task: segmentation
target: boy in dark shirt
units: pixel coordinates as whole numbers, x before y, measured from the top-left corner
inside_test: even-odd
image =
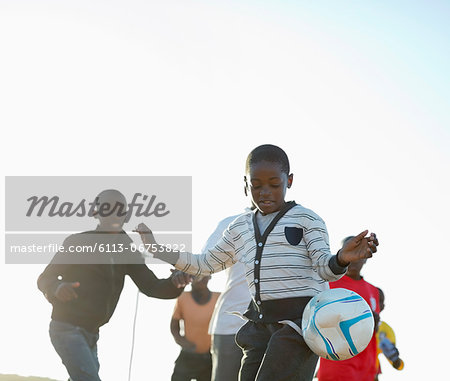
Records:
[[[148,296],[164,299],[172,299],[178,297],[189,280],[182,272],[174,272],[168,279],[158,279],[146,265],[141,253],[131,250],[132,239],[122,229],[126,215],[112,213],[107,216],[97,212],[99,223],[97,230],[71,235],[64,242],[64,251],[59,251],[38,279],[38,287],[53,306],[50,334],[52,343],[66,368],[72,381],[99,381],[99,363],[97,355],[97,343],[99,336],[99,328],[109,321],[117,305],[124,283],[125,275],[129,275],[141,292]],[[68,251],[81,246],[92,249],[89,256],[82,257],[86,260],[99,255],[106,259],[106,263],[74,264],[67,260]],[[105,190],[98,197],[99,211],[104,204],[126,206],[125,196],[115,190]],[[115,262],[114,256],[100,252],[100,247],[111,247],[111,245],[122,250],[120,257],[127,259],[119,264]]]

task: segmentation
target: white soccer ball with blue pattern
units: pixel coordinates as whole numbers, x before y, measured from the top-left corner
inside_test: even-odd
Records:
[[[320,293],[310,300],[304,311],[302,321],[302,333],[305,341],[313,352],[322,357],[331,360],[339,361],[348,359],[354,357],[365,349],[369,343],[374,333],[374,320],[372,312],[368,304],[361,296],[354,292],[343,288],[326,290]]]

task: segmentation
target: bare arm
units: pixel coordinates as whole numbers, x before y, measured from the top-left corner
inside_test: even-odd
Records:
[[[185,336],[181,336],[180,331],[180,320],[172,317],[170,325],[170,329],[176,343],[181,346],[183,350],[191,352],[195,352],[196,346],[196,345],[188,340]]]

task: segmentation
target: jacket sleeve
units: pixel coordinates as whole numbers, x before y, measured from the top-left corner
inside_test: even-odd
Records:
[[[129,264],[127,272],[140,291],[149,297],[153,297],[161,299],[173,299],[178,297],[183,292],[184,288],[177,288],[172,282],[170,278],[160,279],[144,264]]]

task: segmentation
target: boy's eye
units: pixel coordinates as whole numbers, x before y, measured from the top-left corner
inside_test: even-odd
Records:
[[[251,185],[251,188],[255,190],[259,189],[263,186],[259,185]],[[270,184],[270,187],[275,188],[277,188],[281,186],[281,184]]]

